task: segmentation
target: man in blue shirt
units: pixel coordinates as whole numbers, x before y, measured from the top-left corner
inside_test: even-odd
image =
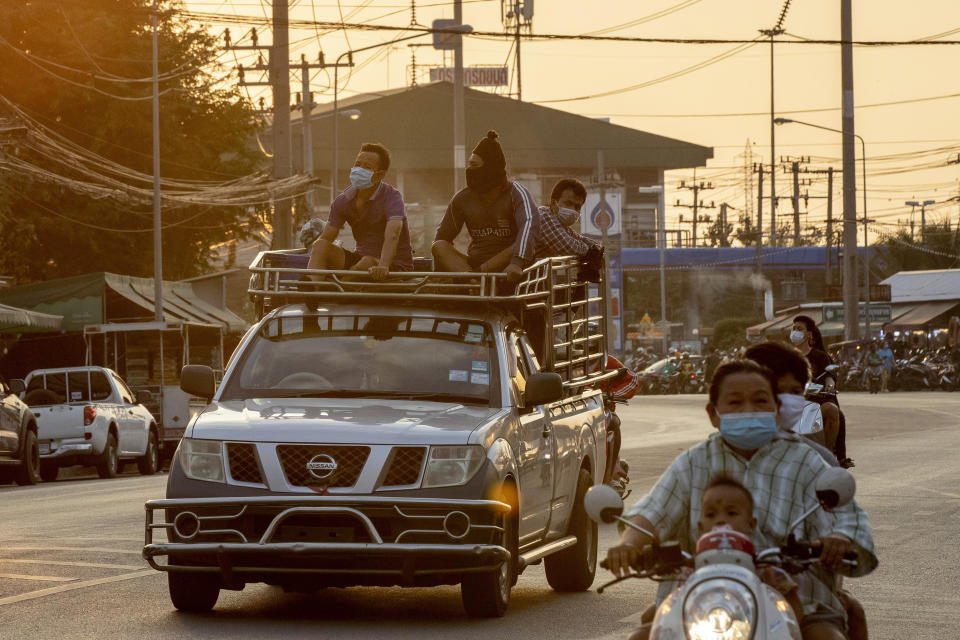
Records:
[[[889,346],[889,343],[885,340],[882,345],[882,348],[876,352],[882,357],[882,366],[884,371],[882,392],[888,391],[888,383],[892,369],[894,359],[894,355]]]
[[[412,271],[413,258],[402,193],[382,180],[390,164],[390,153],[384,146],[376,143],[363,143],[350,176],[351,184],[333,202],[327,223],[319,239],[314,242],[308,264],[310,269],[320,269],[365,271],[375,280],[383,280],[390,271]],[[334,243],[345,222],[350,224],[356,244],[356,251],[347,251]]]

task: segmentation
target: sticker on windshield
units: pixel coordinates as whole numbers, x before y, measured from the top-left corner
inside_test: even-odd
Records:
[[[464,341],[470,343],[479,343],[483,341],[484,330],[483,325],[472,324],[468,326]]]
[[[488,365],[487,361],[478,361],[476,360],[472,362],[472,370],[477,371],[486,372],[488,369]]]
[[[470,378],[471,384],[489,385],[489,374],[485,373],[472,372]]]
[[[468,372],[465,370],[449,370],[449,381],[462,382],[466,382],[468,379]]]

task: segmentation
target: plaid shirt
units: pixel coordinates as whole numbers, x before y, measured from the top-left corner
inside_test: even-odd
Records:
[[[713,476],[723,473],[741,482],[751,493],[756,505],[757,526],[752,539],[759,550],[786,543],[790,524],[816,503],[814,483],[820,472],[828,466],[818,453],[794,434],[779,432],[775,439],[760,449],[748,460],[727,447],[719,433],[711,434],[708,439],[679,455],[649,493],[638,501],[628,512],[629,516],[641,515],[653,524],[662,540],[677,540],[687,552],[695,552],[703,491]],[[812,541],[833,533],[843,534],[855,542],[859,566],[848,575],[860,576],[870,572],[878,565],[867,514],[852,500],[848,505],[829,513],[819,509],[795,531],[798,539]],[[844,615],[844,609],[834,592],[835,576],[817,565],[796,577],[805,613],[813,613],[819,606]],[[661,590],[663,599],[673,589]]]
[[[548,257],[574,255],[582,258],[588,252],[589,248],[597,243],[562,224],[557,216],[546,206],[540,206],[539,211],[539,224],[536,230],[536,255],[538,259]]]

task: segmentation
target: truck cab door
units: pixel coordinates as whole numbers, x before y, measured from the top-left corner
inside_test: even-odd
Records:
[[[549,525],[554,486],[554,467],[555,447],[550,420],[542,406],[524,406],[523,396],[527,379],[532,372],[521,341],[523,337],[518,333],[511,333],[508,346],[510,358],[509,369],[520,425],[519,449],[517,453],[519,476],[520,509],[519,532],[520,544],[543,536]]]
[[[132,392],[122,379],[114,375],[112,380],[120,393],[120,401],[117,405],[120,439],[118,444],[121,454],[133,454],[140,455],[145,453],[148,435],[144,420],[137,407],[137,402]]]

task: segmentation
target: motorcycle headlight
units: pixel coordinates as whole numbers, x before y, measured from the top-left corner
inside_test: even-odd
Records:
[[[225,482],[222,448],[222,442],[217,440],[204,440],[188,438],[183,438],[180,443],[179,450],[179,457],[181,468],[185,475],[191,479],[213,482]]]
[[[431,488],[462,485],[469,481],[479,469],[485,457],[485,453],[483,447],[475,445],[467,446],[437,446],[431,447],[422,484],[422,488]]]
[[[705,581],[695,587],[687,594],[683,607],[683,616],[684,626],[689,640],[749,640],[756,618],[756,604],[753,596],[747,588],[737,581],[717,578]]]

